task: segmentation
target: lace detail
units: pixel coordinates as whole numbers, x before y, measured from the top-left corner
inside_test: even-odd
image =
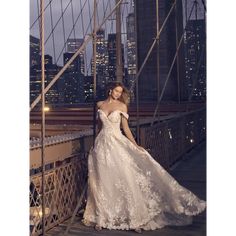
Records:
[[[121,115],[128,119],[129,117],[127,113],[117,110],[111,112],[108,116],[99,108],[98,115],[101,120],[103,125],[101,130],[95,140],[94,147],[89,151],[88,164],[89,175],[88,182],[88,191],[87,202],[83,218],[84,225],[97,225],[105,228],[127,230],[139,228],[146,230],[152,230],[163,227],[167,225],[186,225],[192,223],[192,216],[200,213],[205,209],[206,205],[205,201],[201,200],[191,192],[182,186],[157,163],[146,150],[140,150],[127,138],[122,134],[120,129]]]

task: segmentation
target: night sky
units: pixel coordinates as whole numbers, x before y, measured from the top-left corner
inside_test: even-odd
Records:
[[[83,27],[84,25],[84,32],[91,33],[91,27],[89,24],[90,15],[94,14],[93,13],[93,0],[85,1],[87,0],[73,0],[71,5],[69,0],[53,0],[51,3],[51,8],[48,6],[45,12],[45,39],[46,41],[49,35],[52,30],[51,21],[51,16],[50,12],[52,12],[52,17],[53,25],[55,26],[62,13],[61,4],[62,1],[62,8],[64,9],[68,6],[67,10],[66,10],[64,15],[64,19],[65,41],[70,34],[70,38],[83,38]],[[53,40],[52,34],[45,45],[45,53],[50,54],[53,58],[53,63],[57,62],[58,65],[62,65],[63,61],[63,47],[64,43],[63,24],[61,19],[57,25],[54,32],[55,57],[54,59]],[[38,21],[33,25],[38,16],[40,0],[30,0],[30,34],[38,38],[39,38],[39,23]],[[114,6],[115,0],[97,0],[98,8],[98,18],[100,23],[104,16],[104,9],[106,9],[106,17],[110,12],[110,11]],[[125,1],[130,3],[123,5],[122,15],[123,13],[122,31],[126,33],[126,26],[125,21],[126,17],[132,10],[131,1],[127,0]],[[115,33],[115,21],[106,21],[106,33]],[[198,18],[203,18],[204,14],[204,9],[201,0],[198,0]],[[183,0],[183,6],[187,1],[188,15],[194,1],[195,0]],[[86,49],[88,58],[91,58],[92,54],[92,46],[90,42]],[[72,4],[73,6],[74,23],[78,19],[76,24],[75,30],[72,30],[73,23],[72,14]],[[183,7],[183,21],[185,26],[185,7]],[[45,0],[45,7],[46,7],[51,0]],[[83,13],[79,15],[82,6],[83,10]],[[192,14],[192,19],[195,18],[195,13]],[[125,43],[125,34],[123,34],[123,40]],[[82,23],[82,17],[83,19],[83,25]],[[89,8],[91,9],[89,13]]]

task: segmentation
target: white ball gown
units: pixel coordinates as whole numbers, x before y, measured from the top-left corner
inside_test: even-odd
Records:
[[[82,222],[86,225],[97,225],[106,228],[111,229],[130,230],[140,228],[144,230],[154,230],[169,225],[187,225],[192,223],[192,216],[196,215],[205,210],[206,202],[200,199],[190,191],[182,186],[157,162],[152,157],[146,150],[142,150],[136,147],[120,130],[121,116],[123,115],[127,120],[129,116],[127,113],[117,110],[113,111],[107,116],[103,110],[98,109],[98,113],[103,125],[101,130],[97,136],[94,145],[90,150],[88,160],[88,182],[87,201]]]

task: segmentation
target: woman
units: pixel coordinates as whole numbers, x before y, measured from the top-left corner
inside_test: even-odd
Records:
[[[137,144],[129,128],[128,123],[127,105],[129,100],[128,90],[119,82],[115,82],[109,89],[107,100],[97,102],[99,120],[98,121],[99,132],[95,140],[94,146],[91,148],[88,159],[88,195],[87,202],[83,218],[83,223],[89,226],[94,225],[96,230],[101,230],[102,228],[128,230],[134,230],[139,233],[143,230],[154,230],[169,225],[186,225],[192,223],[192,216],[200,213],[205,209],[206,205],[205,201],[201,200],[191,192],[183,187],[156,162],[146,150]],[[121,134],[120,125],[121,124],[125,135]]]

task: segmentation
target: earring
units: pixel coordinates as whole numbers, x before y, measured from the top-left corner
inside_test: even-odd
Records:
[[[112,92],[110,89],[109,95],[111,95],[111,91]]]

